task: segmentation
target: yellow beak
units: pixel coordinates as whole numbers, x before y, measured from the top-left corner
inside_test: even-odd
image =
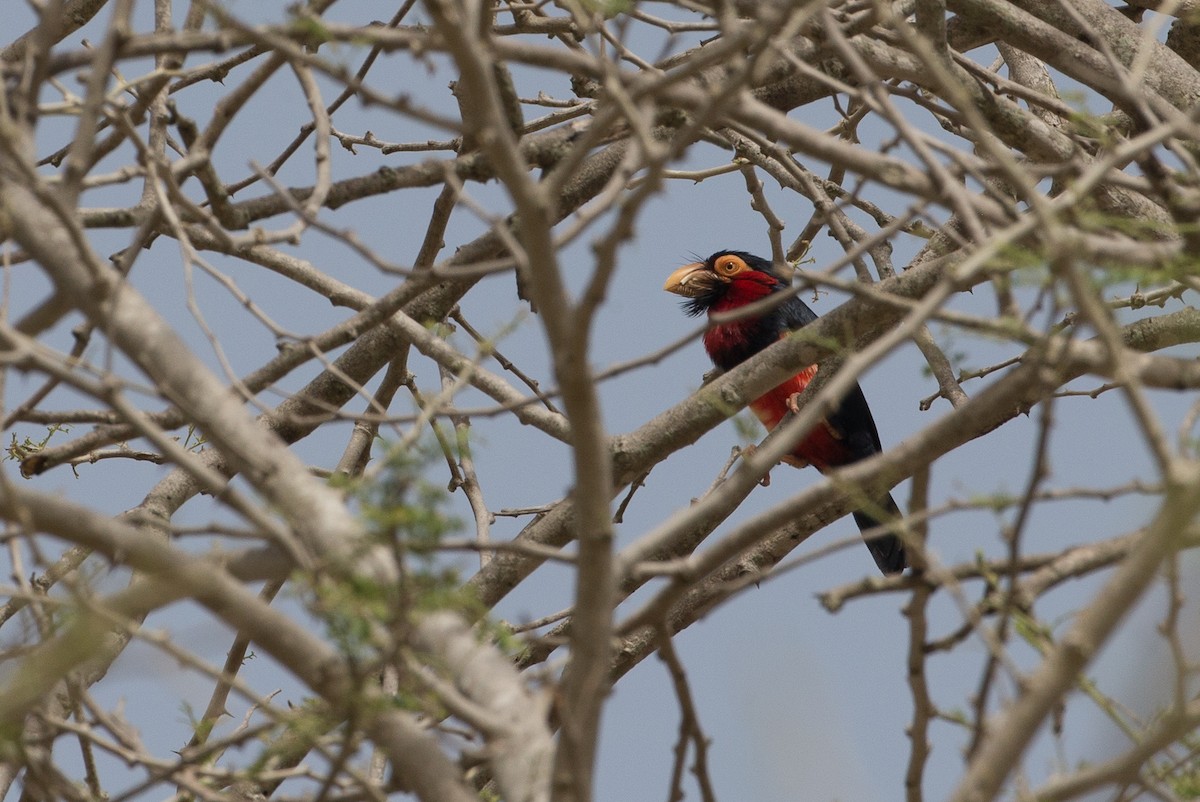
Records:
[[[706,267],[705,263],[698,262],[686,265],[673,272],[667,279],[663,286],[663,290],[686,297],[696,297],[709,291],[722,279]]]

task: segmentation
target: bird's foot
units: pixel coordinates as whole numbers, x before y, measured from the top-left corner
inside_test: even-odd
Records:
[[[749,444],[740,447],[739,452],[740,457],[745,460],[751,457],[757,451],[758,446],[754,444]],[[764,487],[770,486],[770,470],[759,480],[759,484]]]
[[[785,402],[789,412],[781,424],[792,416],[798,415],[800,411],[800,405],[797,403],[801,393],[795,393],[788,396]],[[822,425],[832,438],[836,440],[840,440],[844,439],[844,435],[830,422],[828,418],[822,418],[818,425]]]

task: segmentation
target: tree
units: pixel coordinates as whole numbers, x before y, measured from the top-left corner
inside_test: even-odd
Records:
[[[909,2],[399,3],[385,22],[359,6],[312,0],[285,11],[211,2],[67,0],[38,4],[25,34],[5,44],[0,164],[5,300],[1,331],[9,460],[0,491],[12,577],[3,611],[0,783],[10,798],[250,797],[589,800],[607,775],[635,773],[643,795],[746,796],[716,766],[729,739],[771,737],[711,726],[683,632],[706,616],[732,615],[782,585],[793,599],[765,626],[808,649],[795,617],[854,603],[870,616],[830,618],[840,640],[877,651],[865,680],[889,701],[869,725],[910,744],[872,775],[890,797],[954,799],[1190,798],[1197,793],[1194,605],[1187,595],[1200,499],[1196,433],[1200,314],[1195,310],[1200,17],[1189,0],[1146,0],[1118,8],[1093,0],[913,0]],[[702,386],[698,334],[658,289],[680,254],[696,248],[757,247],[813,298],[822,319]],[[772,466],[860,378],[882,422],[885,453],[823,477]],[[886,579],[822,532],[864,496],[901,485],[911,571]],[[612,712],[610,691],[653,654],[674,697],[643,713],[679,729],[675,745],[633,767],[613,765],[600,738],[636,740],[639,723]],[[822,365],[798,416],[721,467],[730,417],[801,366]],[[1145,683],[1129,688],[1097,655],[1136,642]],[[736,656],[748,664],[780,659],[771,638]],[[1125,742],[1088,742],[1094,721],[1125,732]],[[1160,634],[1133,642],[1142,623],[1157,620]],[[807,775],[794,797],[824,794]],[[795,723],[827,735],[831,721]]]

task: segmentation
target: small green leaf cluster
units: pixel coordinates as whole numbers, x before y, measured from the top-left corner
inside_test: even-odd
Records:
[[[15,432],[11,435],[11,439],[6,451],[5,459],[19,462],[43,450],[54,435],[60,432],[66,433],[70,431],[69,427],[57,424],[52,424],[47,429],[44,437],[39,440],[34,440],[28,436],[19,441]]]
[[[762,427],[758,420],[750,413],[736,414],[732,419],[738,438],[745,443],[755,443],[762,438]]]
[[[1193,760],[1178,768],[1166,779],[1175,797],[1186,800],[1200,799],[1200,766]]]
[[[634,6],[633,0],[580,0],[584,9],[591,13],[598,14],[606,19],[610,19],[619,15],[627,13],[633,10]]]
[[[425,470],[435,454],[431,448],[386,448],[381,467],[364,479],[335,479],[346,491],[369,532],[368,542],[375,547],[382,546],[392,553],[401,569],[401,580],[391,587],[364,576],[336,582],[314,582],[316,609],[326,625],[328,635],[343,653],[361,662],[395,647],[412,614],[439,609],[453,609],[473,621],[484,617],[486,612],[470,592],[464,591],[457,568],[444,559],[439,547],[446,536],[462,530],[461,521],[448,510],[449,494],[446,489],[427,480]]]

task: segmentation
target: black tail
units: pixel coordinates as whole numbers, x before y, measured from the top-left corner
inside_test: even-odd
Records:
[[[890,532],[883,532],[865,541],[879,569],[886,575],[897,574],[905,570],[908,564],[904,543],[898,536]],[[883,510],[884,518],[893,520],[901,517],[901,512],[889,493],[885,498],[878,501],[871,505],[874,510]],[[884,521],[877,520],[873,514],[865,511],[854,511],[853,516],[860,531],[864,532],[884,525]]]

